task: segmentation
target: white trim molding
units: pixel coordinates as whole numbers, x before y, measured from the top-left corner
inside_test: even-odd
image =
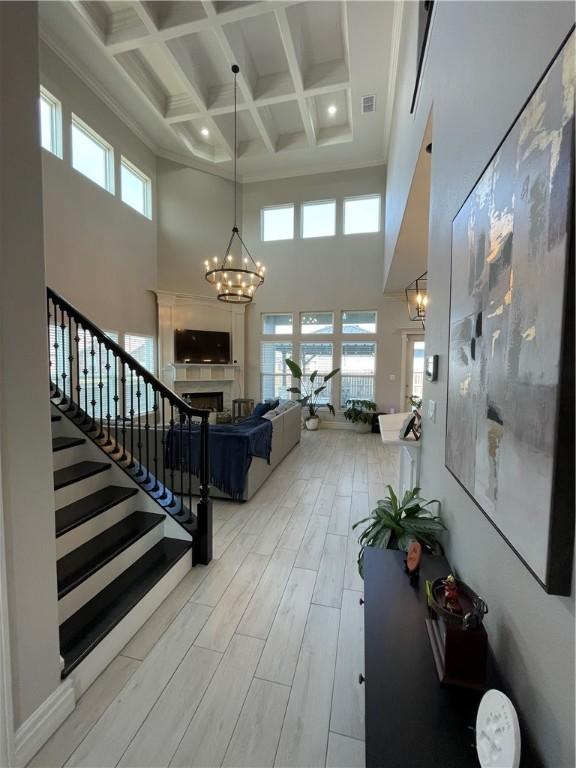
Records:
[[[76,700],[72,680],[68,679],[61,683],[58,687],[28,719],[19,727],[14,736],[14,752],[12,764],[15,768],[24,768],[28,763],[70,714],[74,711]]]

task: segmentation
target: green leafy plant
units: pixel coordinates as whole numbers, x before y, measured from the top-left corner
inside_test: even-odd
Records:
[[[344,413],[345,419],[353,423],[359,423],[368,424],[372,422],[373,414],[376,410],[377,406],[374,402],[367,400],[350,399],[345,402],[347,407]]]
[[[311,374],[305,377],[299,365],[291,359],[287,359],[286,364],[290,370],[293,377],[299,382],[299,386],[289,387],[286,391],[300,395],[297,399],[303,406],[308,409],[309,415],[307,418],[317,418],[319,407],[326,407],[332,415],[335,415],[335,410],[332,404],[319,402],[321,393],[326,389],[326,383],[338,373],[340,369],[338,367],[326,375],[318,375],[318,371],[315,371]]]
[[[422,398],[418,396],[412,395],[409,397],[409,401],[412,407],[417,409],[421,409],[422,405]]]
[[[371,547],[407,550],[411,542],[415,540],[430,552],[442,551],[436,536],[447,528],[438,515],[432,514],[428,508],[431,504],[440,504],[437,500],[427,501],[420,497],[420,487],[406,491],[401,502],[389,484],[387,485],[389,496],[377,502],[377,506],[368,517],[355,523],[353,529],[365,523],[369,524],[360,535],[358,541],[361,547],[358,557],[359,574],[363,577],[363,562],[365,547]]]

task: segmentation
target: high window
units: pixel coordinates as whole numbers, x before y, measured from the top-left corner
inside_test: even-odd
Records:
[[[374,400],[374,386],[376,367],[376,342],[343,342],[341,350],[341,375],[340,379],[341,391],[341,406],[346,407],[346,401],[351,399]]]
[[[287,390],[291,385],[291,375],[285,361],[292,356],[292,343],[284,341],[267,341],[260,344],[260,364],[261,396],[263,400],[289,397]]]
[[[307,202],[302,204],[302,218],[301,229],[303,238],[328,237],[335,235],[336,217],[336,200],[330,200],[328,201],[321,201]]]
[[[125,408],[127,413],[134,412],[135,419],[141,414],[152,411],[154,404],[154,391],[150,385],[144,386],[141,377],[134,373],[126,370],[126,385]],[[154,339],[150,336],[135,334],[124,334],[124,349],[150,373],[155,373],[156,368],[155,361]]]
[[[265,207],[261,212],[261,239],[264,241],[271,241],[290,240],[294,238],[294,204]]]
[[[263,335],[291,335],[293,332],[293,317],[292,313],[283,313],[279,314],[262,314],[262,331]]]
[[[121,197],[122,201],[143,215],[150,219],[152,218],[151,191],[151,180],[135,166],[122,156],[121,161]]]
[[[341,319],[342,321],[342,334],[369,334],[376,333],[376,323],[377,313],[374,311],[343,311]]]
[[[61,105],[60,101],[47,91],[45,88],[41,87],[40,92],[39,106],[40,110],[40,124],[41,146],[48,151],[61,158],[62,156],[62,134]]]
[[[365,233],[372,233],[380,231],[380,208],[381,200],[380,195],[369,195],[367,196],[346,198],[344,201],[344,234],[347,235]]]
[[[300,331],[302,335],[315,334],[332,334],[334,330],[334,314],[331,312],[306,312],[300,314]]]
[[[113,147],[75,115],[72,115],[72,164],[75,169],[109,192],[114,193],[114,158]]]
[[[305,342],[300,345],[300,365],[304,374],[309,375],[317,371],[319,375],[326,375],[333,370],[333,344],[329,342]],[[319,396],[319,403],[327,403],[331,402],[332,385],[333,378],[326,383],[326,389]],[[318,386],[321,386],[321,380],[318,380]]]

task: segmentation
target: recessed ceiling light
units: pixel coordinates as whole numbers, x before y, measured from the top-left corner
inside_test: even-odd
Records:
[[[329,115],[332,116],[334,116],[337,112],[337,107],[334,105],[330,105],[327,110]]]
[[[201,129],[201,133],[204,137],[208,137],[210,133],[208,129],[205,127]]]

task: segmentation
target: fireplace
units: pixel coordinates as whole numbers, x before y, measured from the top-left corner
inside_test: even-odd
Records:
[[[190,404],[193,408],[204,409],[219,412],[223,411],[223,392],[200,392],[192,393],[188,392],[182,394],[183,399]]]

